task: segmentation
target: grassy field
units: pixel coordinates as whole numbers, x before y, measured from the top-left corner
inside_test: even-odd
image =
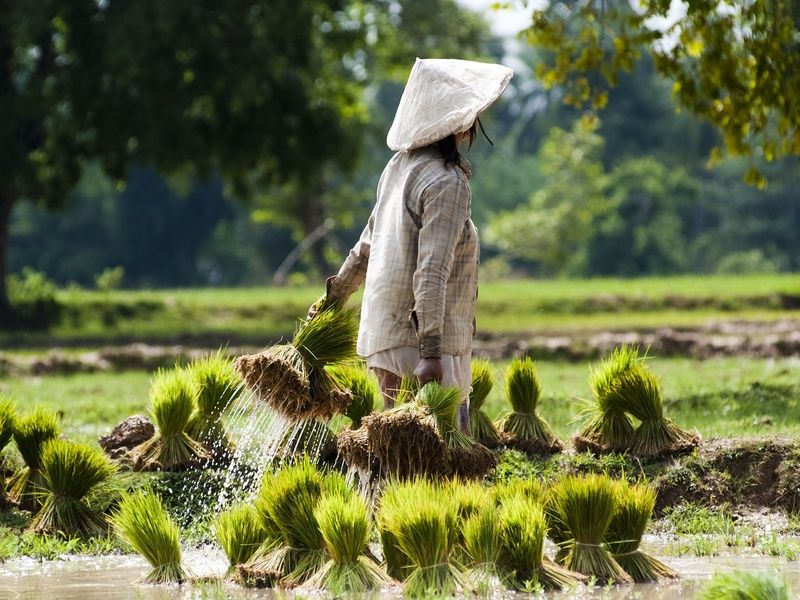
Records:
[[[698,361],[652,358],[651,367],[661,378],[668,415],[684,427],[697,428],[704,437],[722,436],[781,435],[800,436],[800,361],[793,359],[770,360],[735,358]],[[38,405],[63,412],[64,431],[71,437],[92,441],[126,416],[146,411],[150,374],[142,372],[130,372],[22,378],[0,380],[0,394],[9,393],[23,410]],[[540,412],[556,429],[562,439],[571,436],[580,426],[573,421],[581,409],[580,400],[591,396],[588,383],[589,365],[558,362],[539,362],[538,367],[544,390],[544,397],[540,404]],[[498,418],[506,409],[501,383],[506,363],[496,363],[497,383],[488,400],[485,408],[492,418]]]
[[[480,330],[501,333],[630,327],[693,326],[721,319],[750,319],[769,320],[800,316],[800,275],[780,275],[736,277],[706,276],[621,280],[617,279],[567,280],[513,280],[481,284],[477,318]],[[91,345],[117,341],[146,340],[170,341],[203,340],[216,344],[239,340],[260,341],[287,335],[293,331],[296,321],[324,289],[321,285],[289,288],[205,289],[123,291],[102,292],[70,289],[58,293],[62,311],[59,321],[48,330],[34,333],[0,333],[0,344],[19,347],[60,343]]]

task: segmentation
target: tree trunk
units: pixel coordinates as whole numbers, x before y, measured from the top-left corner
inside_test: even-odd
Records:
[[[325,223],[327,217],[324,204],[324,185],[320,184],[308,190],[302,218],[303,231],[305,236],[309,236],[316,230]],[[327,244],[326,236],[322,236],[318,241],[311,246],[310,251],[313,263],[316,269],[323,278],[333,274],[333,267],[326,257],[325,251]]]
[[[15,199],[13,191],[7,187],[0,187],[0,330],[18,328],[22,323],[20,316],[14,309],[8,297],[6,282],[7,276],[7,260],[8,234],[12,210]]]

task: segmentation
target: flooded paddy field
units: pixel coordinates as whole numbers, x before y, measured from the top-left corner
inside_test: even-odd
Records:
[[[148,571],[148,563],[139,556],[70,556],[60,560],[41,562],[31,559],[16,559],[0,565],[0,599],[10,599],[119,600],[214,599],[220,598],[259,599],[283,597],[305,597],[309,595],[287,591],[245,589],[223,580],[227,565],[224,555],[216,549],[187,552],[186,563],[199,581],[179,586],[150,586],[137,583]],[[680,580],[667,583],[588,588],[583,587],[567,592],[551,593],[535,596],[550,599],[575,598],[605,600],[689,600],[696,597],[705,582],[717,573],[726,573],[745,568],[750,572],[777,572],[787,582],[791,597],[800,596],[800,561],[787,562],[776,558],[746,555],[730,555],[717,557],[683,557],[665,559],[682,575]],[[379,597],[402,597],[400,591],[386,590]],[[524,594],[505,593],[500,595],[523,598]]]

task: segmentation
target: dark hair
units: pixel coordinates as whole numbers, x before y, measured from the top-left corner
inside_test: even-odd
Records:
[[[443,158],[445,166],[454,166],[458,165],[460,156],[456,142],[455,134],[452,134],[432,144],[438,149]],[[472,146],[476,135],[476,122],[474,122],[467,132],[469,139],[469,149]]]

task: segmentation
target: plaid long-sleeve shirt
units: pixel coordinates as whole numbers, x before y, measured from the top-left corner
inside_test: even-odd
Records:
[[[471,349],[477,288],[479,252],[477,230],[470,218],[471,193],[468,181],[471,171],[468,161],[462,158],[460,166],[445,166],[442,157],[430,147],[395,154],[384,170],[378,185],[376,205],[362,234],[336,276],[330,280],[328,294],[344,301],[364,283],[365,289],[362,303],[358,347],[358,353],[363,356],[402,346],[418,346],[421,357],[437,357],[443,354],[460,355]]]

